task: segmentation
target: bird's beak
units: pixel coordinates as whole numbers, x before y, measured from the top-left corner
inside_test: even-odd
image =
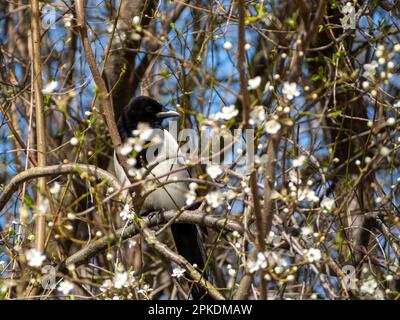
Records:
[[[156,116],[157,117],[161,119],[173,117],[180,117],[179,113],[175,111],[169,110],[164,107],[163,107],[162,111],[157,113]]]

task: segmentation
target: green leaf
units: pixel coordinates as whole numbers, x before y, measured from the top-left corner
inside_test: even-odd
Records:
[[[328,113],[327,117],[331,119],[335,119],[340,116],[342,115],[342,111],[338,110],[333,112]]]
[[[49,105],[50,101],[50,96],[49,95],[45,95],[44,94],[43,99],[45,105]]]
[[[197,121],[201,124],[204,122],[204,116],[200,113],[199,112],[196,116]]]
[[[34,204],[33,200],[32,200],[28,194],[25,194],[23,198],[23,202],[30,208],[33,208]]]
[[[356,69],[355,69],[351,75],[351,78],[356,78],[358,76],[360,69],[358,68]]]
[[[259,17],[257,16],[253,16],[245,18],[245,23],[246,25],[254,23],[258,21]]]
[[[312,81],[318,81],[320,78],[321,77],[317,74],[315,74],[311,77]]]
[[[161,71],[162,76],[166,79],[168,79],[170,76],[169,72],[167,72],[169,71],[163,68]]]
[[[296,12],[292,14],[292,17],[285,20],[285,24],[288,28],[292,30],[296,29],[297,23],[298,13]]]

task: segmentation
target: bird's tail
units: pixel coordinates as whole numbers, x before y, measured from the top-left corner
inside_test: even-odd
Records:
[[[200,236],[199,231],[196,225],[190,224],[172,224],[171,229],[178,253],[186,259],[192,264],[196,264],[199,270],[204,270],[206,260],[207,256],[202,242]],[[191,290],[192,296],[194,300],[211,300],[212,298],[204,288],[198,284],[194,283]],[[209,275],[205,272],[203,272],[204,279],[209,280]]]

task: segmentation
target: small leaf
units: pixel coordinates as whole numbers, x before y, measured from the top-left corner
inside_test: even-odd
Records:
[[[320,78],[321,77],[317,74],[315,74],[311,77],[312,81],[318,81]]]
[[[339,111],[336,111],[328,113],[327,117],[331,119],[335,119],[340,116],[342,115],[342,111],[338,110]]]

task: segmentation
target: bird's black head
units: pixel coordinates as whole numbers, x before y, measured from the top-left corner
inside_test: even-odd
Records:
[[[145,123],[149,124],[153,128],[161,128],[161,126],[163,119],[171,117],[178,117],[179,115],[177,112],[166,109],[165,107],[155,100],[149,97],[145,96],[133,97],[128,104],[123,110],[117,124],[120,136],[124,140],[132,135],[132,131],[136,129],[139,123]]]

